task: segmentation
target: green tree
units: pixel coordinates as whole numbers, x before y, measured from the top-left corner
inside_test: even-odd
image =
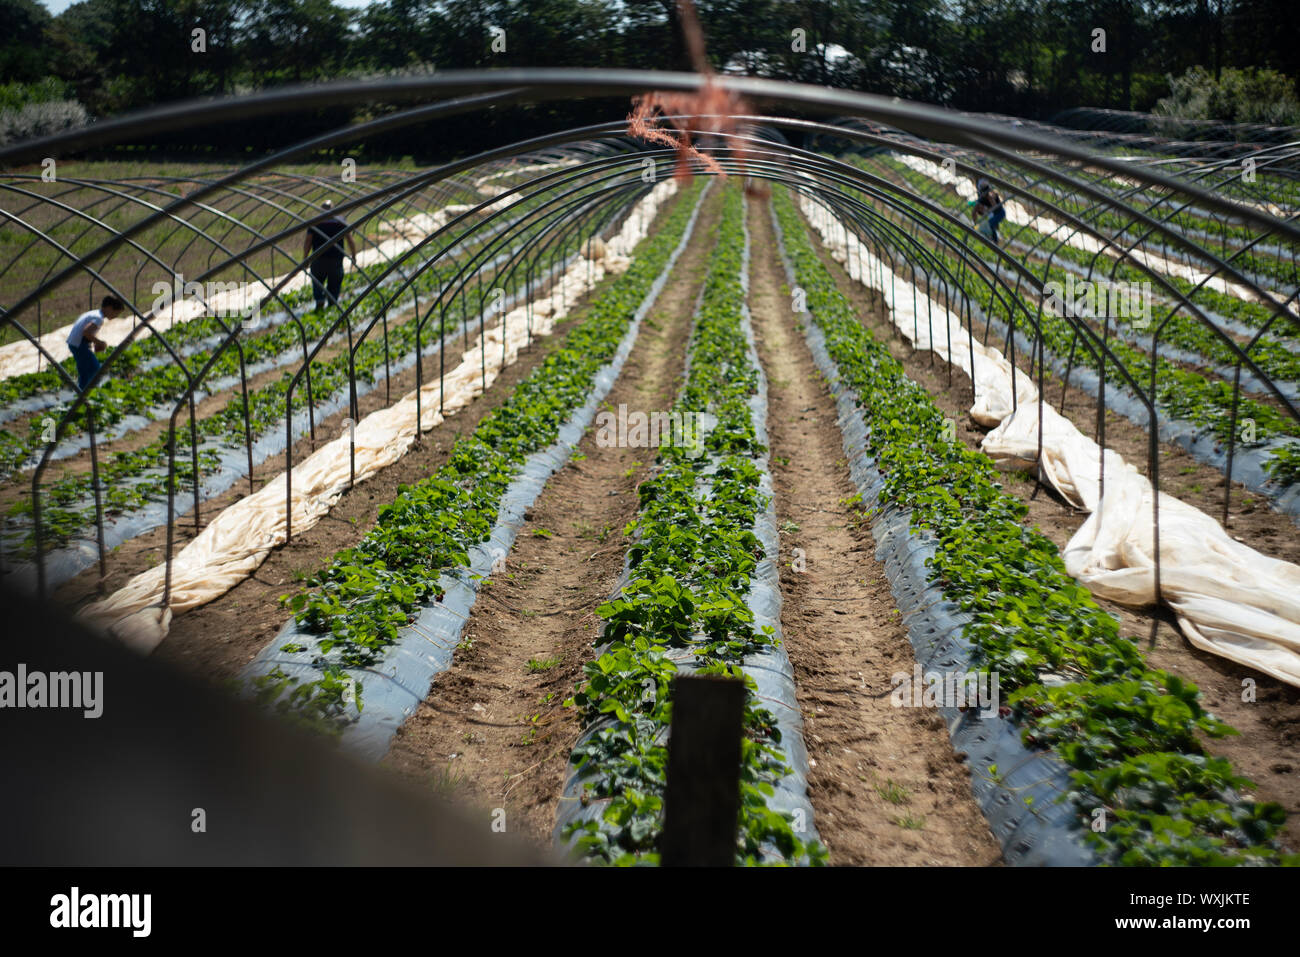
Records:
[[[246,69],[266,83],[277,80],[301,81],[305,79],[330,78],[340,72],[348,60],[349,29],[354,13],[328,0],[264,0],[254,6],[242,24],[239,34],[242,40],[242,56]]]
[[[0,0],[0,77],[6,82],[33,82],[46,75],[49,68],[49,50],[46,33],[52,20],[48,11],[34,0]]]

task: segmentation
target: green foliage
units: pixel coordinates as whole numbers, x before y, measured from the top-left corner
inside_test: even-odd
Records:
[[[710,262],[689,353],[689,375],[675,411],[714,414],[718,421],[705,440],[705,454],[695,457],[679,446],[661,448],[659,471],[640,486],[640,512],[627,531],[637,539],[628,552],[629,581],[619,596],[596,610],[605,623],[599,657],[584,668],[585,678],[570,701],[592,734],[574,750],[572,759],[584,784],[584,802],[603,802],[600,818],[570,825],[565,833],[584,857],[606,864],[656,863],[667,759],[666,735],[671,719],[671,686],[680,666],[698,674],[729,675],[746,683],[737,864],[825,862],[826,849],[795,834],[790,817],[767,807],[775,785],[789,770],[773,745],[781,740],[773,718],[754,695],[754,682],[740,668],[746,656],[774,642],[770,629],[757,629],[744,599],[763,549],[752,528],[767,499],[759,489],[762,474],[755,460],[766,451],[757,439],[748,404],[758,382],[741,324],[743,295],[738,282],[744,248],[741,193],[732,186],[724,195],[724,215]]]
[[[33,0],[8,0],[0,12],[0,75],[31,82],[51,72],[76,87],[80,97],[98,117],[176,98],[234,92],[282,82],[467,68],[561,66],[688,69],[690,64],[674,2],[622,3],[611,0],[378,0],[358,10],[330,0],[277,0],[252,5],[233,0],[83,0],[53,18]],[[1300,74],[1300,60],[1289,40],[1295,24],[1287,0],[1240,0],[1230,5],[1108,3],[1102,10],[1084,0],[975,2],[822,0],[696,0],[714,68],[921,99],[958,108],[1042,116],[1076,105],[1145,109],[1170,90],[1167,75],[1189,69],[1265,65],[1292,76]],[[1252,102],[1279,104],[1278,84],[1266,70],[1239,83],[1228,68],[1217,85],[1234,117],[1283,118],[1277,110],[1249,110]],[[455,120],[445,143],[461,144],[494,117]],[[208,29],[208,51],[198,59],[189,50],[189,31],[197,22]],[[1091,28],[1104,21],[1108,44],[1104,56],[1092,51]],[[400,151],[429,148],[414,130],[392,142]],[[1178,102],[1188,108],[1202,102],[1203,83],[1195,82]],[[222,130],[196,130],[196,140],[223,147]],[[792,50],[791,29],[806,29],[806,50]],[[493,49],[489,25],[505,30],[506,47]],[[315,116],[290,119],[299,131],[312,130]],[[548,110],[523,118],[539,132]],[[365,114],[366,110],[336,112],[338,123]]]
[[[18,110],[31,104],[56,102],[72,98],[68,83],[52,76],[48,76],[38,81],[29,83],[15,82],[0,83],[0,110]]]
[[[1202,707],[1196,686],[1173,675],[1147,666],[1134,642],[1120,636],[1118,624],[1069,576],[1053,542],[1025,526],[1026,506],[1000,488],[990,459],[943,438],[943,415],[882,344],[872,338],[817,256],[791,200],[782,189],[773,198],[799,285],[807,291],[809,310],[846,385],[853,389],[869,433],[866,450],[884,477],[881,502],[910,510],[912,528],[935,537],[937,552],[927,563],[932,581],[971,618],[963,632],[982,656],[980,667],[996,673],[1026,745],[1052,748],[1074,771],[1074,799],[1079,827],[1087,827],[1092,809],[1103,808],[1121,825],[1085,835],[1107,863],[1185,863],[1212,855],[1217,863],[1294,863],[1281,850],[1276,835],[1285,815],[1280,807],[1242,797],[1245,780],[1228,777],[1228,763],[1204,757],[1200,739],[1234,732]],[[1145,779],[1149,790],[1134,791],[1124,782]]]
[[[1170,95],[1161,99],[1152,111],[1172,119],[1161,132],[1176,139],[1187,131],[1175,121],[1181,119],[1276,125],[1300,125],[1300,105],[1293,80],[1274,70],[1251,67],[1224,69],[1217,78],[1201,66],[1194,66],[1178,77],[1169,76]]]
[[[469,547],[487,541],[497,516],[501,498],[529,455],[555,442],[560,426],[588,396],[595,373],[611,358],[634,313],[685,228],[695,191],[689,190],[665,218],[657,234],[643,243],[632,266],[592,302],[585,320],[569,332],[562,347],[551,353],[516,389],[506,402],[481,420],[475,430],[457,441],[444,465],[428,478],[401,490],[393,502],[380,508],[374,528],[356,546],[342,550],[308,581],[308,589],[284,598],[301,629],[314,637],[315,662],[322,672],[320,681],[301,683],[293,691],[300,697],[286,707],[302,704],[310,715],[324,715],[335,722],[350,720],[346,709],[319,706],[326,687],[339,670],[374,668],[422,607],[441,598],[441,575],[469,566]]]

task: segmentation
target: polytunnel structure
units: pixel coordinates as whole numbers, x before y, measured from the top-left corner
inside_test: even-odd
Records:
[[[165,639],[171,619],[228,591],[324,516],[343,492],[390,465],[491,388],[511,363],[636,261],[694,176],[742,181],[750,198],[768,199],[796,319],[837,401],[849,468],[869,515],[918,659],[977,667],[997,642],[978,609],[1015,589],[986,583],[959,593],[945,559],[961,549],[924,523],[945,512],[949,474],[930,471],[905,488],[906,462],[881,459],[881,438],[907,426],[868,393],[906,352],[961,388],[979,448],[951,454],[994,497],[993,468],[1020,472],[1079,519],[1057,565],[1068,600],[1167,609],[1196,648],[1300,687],[1300,568],[1227,530],[1244,507],[1270,509],[1290,540],[1300,519],[1300,225],[1300,130],[1218,125],[1169,131],[1154,117],[1079,110],[1046,123],[948,110],[866,94],[743,77],[608,70],[535,69],[442,73],[428,77],[337,83],[152,110],[0,149],[5,169],[25,168],[193,125],[353,103],[414,104],[294,145],[225,173],[97,179],[12,171],[0,175],[0,230],[16,254],[0,267],[4,577],[47,598],[78,575],[108,576],[118,547],[146,533],[166,534],[154,564],[82,609],[84,618],[147,653]],[[1096,863],[1101,857],[1060,797],[1074,788],[1053,736],[1019,711],[974,722],[953,710],[953,745],[1005,774],[975,779],[974,794],[1011,863]],[[638,112],[507,144],[426,169],[311,175],[287,168],[302,157],[362,144],[381,133],[493,109],[608,97],[641,97]],[[381,673],[385,652],[334,662],[307,646],[324,625],[298,616],[254,663],[275,693],[314,674]],[[1146,676],[1126,653],[1030,653],[1016,646],[1005,669],[1031,697],[1108,672]],[[62,342],[68,321],[108,293],[128,304],[101,369],[83,392]],[[371,694],[356,747],[378,757],[423,695],[397,685],[426,688],[451,651]],[[338,215],[356,246],[336,308],[314,309],[304,231]],[[853,344],[857,329],[832,324],[838,295],[811,285],[821,255],[888,323],[893,342],[878,355]],[[478,585],[404,605],[402,628],[462,628]],[[796,784],[808,773],[792,694],[769,686]],[[1222,478],[1193,504],[1171,489],[1170,448]],[[960,445],[956,417],[927,411],[918,427],[928,440]],[[563,840],[604,828],[599,815],[567,805]],[[1006,214],[999,228],[970,215],[990,186]],[[776,794],[783,813],[813,812],[797,786]],[[754,534],[772,556],[777,528],[759,509]],[[1271,841],[1237,818],[1232,846]],[[471,549],[464,566],[486,579],[496,560]],[[779,584],[772,608],[750,603],[757,620],[779,619]],[[1214,794],[1236,813],[1242,796],[1228,785]],[[479,537],[510,547],[517,525]],[[812,838],[787,857],[816,861]],[[346,711],[336,682],[320,693]],[[601,723],[579,745],[594,755]],[[778,854],[770,834],[751,853]],[[318,426],[343,413],[342,434]],[[732,239],[749,256],[750,232]],[[777,654],[772,674],[791,673]]]

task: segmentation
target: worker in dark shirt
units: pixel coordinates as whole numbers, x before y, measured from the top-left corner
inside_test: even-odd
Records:
[[[310,268],[316,310],[323,308],[328,294],[328,301],[337,306],[344,270],[344,255],[340,235],[348,228],[341,216],[333,215],[307,228],[302,255],[306,258],[318,250],[323,250],[312,262]],[[353,260],[357,259],[353,236],[349,231],[344,237]],[[330,200],[325,200],[321,208],[326,211],[332,210],[333,205]]]

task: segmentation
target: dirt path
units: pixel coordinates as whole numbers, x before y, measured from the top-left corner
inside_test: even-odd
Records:
[[[507,400],[517,384],[563,343],[568,330],[585,318],[587,306],[583,303],[547,337],[537,339],[513,364],[502,370],[488,392],[430,432],[402,459],[345,493],[326,517],[308,531],[296,535],[289,545],[275,549],[253,575],[216,600],[174,619],[170,632],[155,655],[216,681],[235,676],[276,634],[289,615],[278,602],[343,548],[356,543],[376,522],[379,508],[395,499],[400,486],[416,483],[444,465],[456,441]],[[91,568],[56,591],[56,600],[72,607],[120,587],[136,572],[161,562],[166,531],[161,527],[123,544],[115,555],[102,590],[98,586],[97,568]],[[222,508],[246,495],[247,485],[241,482],[233,489],[203,505],[204,522],[216,516]],[[317,423],[318,436],[326,440],[342,433],[346,410]],[[278,455],[254,471],[258,488],[284,470],[284,458]],[[361,417],[387,404],[382,386],[359,400]],[[413,368],[392,379],[394,398],[414,387]],[[193,523],[183,519],[176,536],[178,550],[195,535]],[[311,442],[305,438],[294,445],[295,465],[313,452]],[[426,366],[426,374],[436,374],[436,359]],[[600,295],[603,283],[590,296]]]
[[[766,203],[749,203],[749,225],[753,236],[750,301],[760,356],[770,382],[769,430],[778,522],[783,534],[782,578],[784,643],[793,665],[811,759],[810,792],[819,833],[829,849],[832,863],[867,865],[990,865],[1001,860],[1001,851],[972,797],[968,769],[957,758],[941,718],[933,710],[894,707],[890,700],[893,674],[912,671],[915,661],[868,528],[848,501],[856,494],[845,461],[834,402],[796,328]],[[803,572],[794,570],[795,548],[802,549]]]
[[[1204,742],[1210,752],[1231,759],[1238,771],[1258,784],[1258,797],[1283,804],[1291,817],[1283,837],[1292,847],[1300,845],[1295,824],[1300,811],[1300,760],[1295,756],[1300,740],[1300,690],[1230,661],[1198,650],[1185,640],[1168,610],[1133,609],[1099,598],[1102,607],[1121,618],[1123,633],[1134,638],[1152,667],[1164,669],[1193,681],[1201,688],[1207,708],[1237,729],[1241,736]],[[843,292],[854,303],[858,317],[902,364],[911,379],[924,387],[937,406],[957,424],[957,435],[975,451],[988,431],[970,420],[971,385],[968,377],[929,352],[915,352],[883,317],[881,297],[849,279],[843,268],[826,254],[813,234],[813,243]],[[1293,562],[1300,561],[1300,538],[1287,517],[1274,513],[1267,505],[1236,487],[1229,533],[1264,553]],[[1160,444],[1161,488],[1219,519],[1222,506],[1223,474],[1196,462],[1182,448]],[[1002,473],[1002,486],[1027,504],[1030,522],[1062,549],[1087,518],[1024,472]],[[1148,433],[1120,415],[1107,412],[1106,444],[1145,471]],[[1067,393],[1066,412],[1085,434],[1094,435],[1096,415],[1092,397],[1072,387]],[[1046,397],[1060,409],[1061,381],[1049,375]],[[1242,701],[1243,679],[1256,682],[1256,701]]]
[[[338,550],[356,543],[376,524],[379,508],[393,501],[402,486],[421,481],[445,463],[456,440],[472,431],[483,418],[509,398],[515,386],[561,343],[573,319],[561,325],[550,338],[538,340],[494,381],[487,393],[422,437],[421,443],[392,465],[343,494],[327,516],[308,531],[295,534],[290,544],[273,550],[256,572],[220,598],[175,618],[169,634],[155,655],[217,679],[237,674],[279,630],[290,614],[279,605],[279,597],[301,588],[300,582],[328,562]],[[160,527],[123,545],[124,559],[111,566],[109,589],[123,583],[139,569],[160,563],[166,530]],[[95,569],[91,569],[59,589],[59,601],[78,601],[95,596]],[[247,485],[243,484],[204,506],[204,523],[246,493]],[[342,434],[346,410],[318,424],[318,435],[326,439]],[[259,487],[283,472],[285,459],[278,456],[256,470]],[[384,406],[382,388],[361,401],[361,416]],[[177,550],[195,535],[191,522],[177,538]],[[313,451],[305,440],[295,450],[295,464]]]
[[[582,676],[582,665],[591,659],[599,620],[592,614],[616,586],[627,544],[621,530],[638,510],[637,485],[646,477],[656,455],[653,448],[599,448],[589,429],[572,461],[550,480],[528,515],[503,572],[486,583],[472,612],[451,668],[436,679],[427,699],[399,731],[385,762],[416,780],[479,807],[487,827],[491,808],[503,809],[506,829],[550,849],[557,802],[568,772],[568,757],[580,731],[575,715],[561,706]],[[703,280],[720,213],[721,191],[714,190],[670,279],[641,328],[637,342],[605,404],[647,412],[668,409],[679,389],[694,305]]]

